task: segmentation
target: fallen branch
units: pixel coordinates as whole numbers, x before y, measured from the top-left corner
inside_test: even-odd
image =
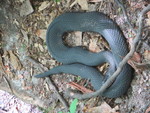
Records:
[[[7,83],[8,87],[13,95],[15,95],[14,91],[13,90],[10,83],[9,82],[9,81],[5,75],[2,76],[6,83]]]
[[[48,85],[51,84],[54,90],[54,91],[56,94],[61,103],[63,104],[67,112],[69,108],[69,107],[68,103],[66,101],[60,94],[58,90],[50,78],[51,77],[47,77],[46,82],[47,80]],[[30,57],[28,56],[26,56],[26,59],[30,61],[32,63],[38,68],[39,68],[41,72],[46,71],[44,70],[48,70],[48,68],[43,66],[43,65],[38,62]],[[49,87],[48,86],[48,88],[49,88]]]
[[[93,93],[83,94],[84,95],[80,94],[73,93],[75,94],[69,93],[68,94],[69,96],[73,98],[81,99],[85,99],[93,97],[99,96],[99,94],[103,93],[111,84],[112,82],[113,84],[113,80],[114,82],[116,78],[121,71],[123,67],[127,62],[133,55],[134,54],[137,43],[140,39],[142,35],[143,21],[144,17],[143,17],[145,13],[147,13],[150,9],[150,5],[148,5],[148,6],[144,8],[141,12],[139,16],[139,22],[138,20],[139,24],[139,28],[138,28],[136,36],[134,40],[132,41],[131,46],[130,52],[128,53],[120,63],[117,69],[113,75],[108,79],[100,89]]]
[[[54,90],[54,91],[56,94],[61,103],[63,104],[66,110],[66,113],[69,109],[69,108],[68,104],[64,98],[60,95],[58,90],[54,84],[53,83],[51,79],[50,78],[50,77],[45,78],[47,79],[48,86],[50,83],[51,84]],[[50,88],[48,87],[49,89],[50,91]]]

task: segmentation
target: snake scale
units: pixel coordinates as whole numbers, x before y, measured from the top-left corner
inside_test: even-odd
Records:
[[[53,21],[48,28],[46,37],[46,41],[48,48],[48,50],[53,57],[54,58],[58,61],[63,63],[63,65],[55,67],[52,69],[46,72],[37,75],[34,77],[47,77],[54,74],[63,73],[67,73],[80,76],[91,80],[91,83],[95,90],[98,90],[105,82],[115,71],[121,61],[128,52],[129,51],[127,45],[125,38],[123,34],[117,25],[117,24],[104,14],[99,12],[69,12],[61,15],[54,19]],[[73,31],[90,32],[94,32],[98,33],[104,37],[107,42],[108,42],[111,49],[111,51],[103,51],[98,53],[94,53],[87,50],[80,46],[73,47],[69,47],[64,45],[62,37],[63,37],[64,33],[68,32],[72,32]],[[130,86],[133,75],[133,70],[130,65],[126,64],[125,65],[119,75],[111,85],[100,95],[103,96],[111,98],[116,98],[126,93],[128,89]],[[95,67],[104,63],[106,62],[110,64],[109,68],[105,76],[100,73]]]

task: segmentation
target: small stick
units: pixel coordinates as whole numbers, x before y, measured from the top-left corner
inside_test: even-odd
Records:
[[[49,76],[47,79],[47,82],[51,84],[54,90],[57,95],[57,96],[60,101],[65,107],[66,111],[69,109],[68,103],[66,101],[60,94],[58,90],[50,78]],[[41,72],[46,71],[44,70],[48,70],[48,68],[43,66],[43,65],[38,62],[32,58],[28,56],[26,56],[26,59],[30,61],[32,63],[38,68],[39,68]],[[49,88],[49,87],[48,86],[48,88]]]
[[[81,99],[85,99],[98,96],[99,95],[105,91],[111,84],[112,83],[113,83],[118,75],[121,71],[123,67],[127,62],[133,55],[135,51],[136,47],[136,46],[142,35],[143,21],[144,17],[143,19],[144,14],[148,12],[150,9],[150,4],[142,10],[139,16],[139,26],[137,34],[135,38],[132,42],[131,46],[131,50],[129,52],[119,64],[118,68],[117,69],[114,73],[104,84],[100,89],[95,92],[86,94],[82,94],[84,95],[75,93],[74,94],[70,93],[68,93],[66,94],[73,98]]]
[[[11,85],[8,80],[7,77],[6,78],[4,74],[3,77],[3,78],[7,84],[12,94],[15,95],[15,94],[11,86]]]

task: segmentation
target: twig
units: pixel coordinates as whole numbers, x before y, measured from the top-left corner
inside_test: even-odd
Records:
[[[52,86],[54,90],[57,95],[57,96],[62,103],[68,111],[69,107],[68,104],[64,98],[62,98],[62,97],[59,93],[57,87],[56,89],[55,85],[52,85]],[[51,81],[50,77],[48,77],[47,80],[48,83],[53,84],[52,79]],[[51,89],[49,88],[48,86],[49,90]]]
[[[147,37],[149,35],[149,31],[146,31],[145,35],[143,37],[138,43],[136,47],[136,50],[137,52],[142,42],[142,39],[144,41]],[[143,28],[143,30],[144,30],[144,29]]]
[[[115,0],[115,1],[121,8],[123,12],[124,17],[125,15],[125,20],[126,20],[129,26],[134,32],[136,35],[137,32],[133,27],[129,20],[129,18],[127,14],[127,12],[124,6],[119,0]]]
[[[12,94],[15,95],[15,94],[11,86],[11,85],[8,80],[7,77],[6,78],[3,74],[3,78],[7,84]]]
[[[60,94],[58,90],[50,78],[49,76],[47,79],[47,82],[51,84],[57,96],[60,101],[61,102],[63,102],[61,103],[65,106],[66,112],[69,108],[68,103],[66,101]],[[32,58],[28,56],[26,56],[26,59],[33,63],[36,67],[40,69],[41,73],[42,72],[46,70],[48,70],[48,68],[43,66],[43,65],[38,62]],[[48,86],[48,88],[49,88],[49,87]]]
[[[137,34],[135,38],[132,42],[131,46],[131,50],[130,51],[119,64],[118,68],[117,69],[113,75],[108,79],[100,89],[93,93],[83,94],[84,95],[74,93],[73,95],[69,94],[67,94],[71,97],[79,99],[85,99],[97,96],[105,91],[113,82],[121,71],[123,67],[127,62],[133,55],[134,54],[137,42],[138,42],[142,35],[143,21],[143,15],[149,11],[150,9],[150,5],[148,5],[148,6],[144,8],[141,12],[139,16],[139,26]]]
[[[36,65],[36,66],[41,72],[45,70],[44,69],[45,67],[37,61],[32,58],[28,56],[24,57],[33,64]],[[49,69],[47,68],[46,68],[47,70]]]
[[[150,61],[146,61],[148,62],[141,63],[133,62],[136,66],[138,68],[142,68],[149,69],[150,67]]]

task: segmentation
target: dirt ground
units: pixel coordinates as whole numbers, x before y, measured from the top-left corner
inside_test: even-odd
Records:
[[[47,50],[46,41],[46,32],[49,25],[55,18],[65,12],[69,12],[94,11],[103,12],[115,21],[119,26],[127,39],[127,42],[130,43],[136,35],[128,25],[122,12],[121,8],[112,0],[55,0],[1,0],[0,3],[0,72],[0,90],[3,90],[15,95],[17,97],[26,102],[42,108],[43,112],[56,113],[61,111],[65,113],[63,104],[59,100],[55,93],[52,86],[47,83],[45,79],[39,79],[34,77],[34,75],[41,73],[56,66],[61,65],[61,63],[55,60]],[[114,99],[99,97],[83,100],[78,100],[77,112],[82,113],[128,113],[150,113],[150,31],[150,11],[145,16],[143,33],[133,58],[129,62],[135,70],[134,78],[128,91],[124,96]],[[67,34],[64,38],[64,43],[70,46],[76,46],[81,45],[86,47],[90,50],[96,52],[101,51],[105,49],[110,49],[108,44],[103,39],[99,34],[88,32],[80,33],[82,32],[72,32]],[[54,82],[58,88],[61,95],[66,99],[69,104],[74,100],[69,98],[64,95],[64,91],[70,86],[69,82],[73,81],[81,86],[85,86],[87,83],[86,88],[92,89],[91,85],[87,80],[71,75],[67,74],[63,74],[63,76],[55,75],[51,77]],[[126,0],[123,4],[126,8],[127,13],[132,24],[134,29],[138,29],[138,17],[142,9],[150,3],[148,0]],[[106,68],[107,63],[100,68],[103,73]],[[31,60],[33,59],[39,63],[35,63]]]

